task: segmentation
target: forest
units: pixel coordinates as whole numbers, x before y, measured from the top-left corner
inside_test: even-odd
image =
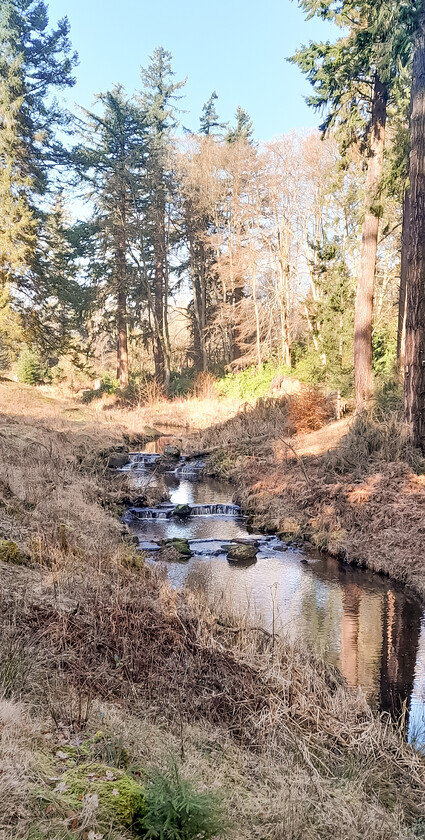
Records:
[[[131,94],[119,85],[97,96],[93,111],[66,112],[60,104],[60,91],[73,85],[76,62],[66,18],[50,28],[45,4],[2,2],[0,35],[3,126],[0,139],[2,160],[0,260],[1,272],[0,358],[4,371],[14,366],[28,383],[63,381],[72,371],[108,390],[119,390],[138,402],[152,381],[165,395],[182,394],[193,388],[198,372],[210,372],[215,378],[262,365],[341,392],[344,398],[356,397],[357,411],[369,405],[374,380],[385,382],[412,368],[406,395],[411,419],[423,410],[416,403],[421,368],[417,358],[421,317],[406,291],[409,267],[417,279],[420,257],[408,235],[419,222],[417,214],[414,164],[419,160],[422,127],[420,105],[421,18],[413,4],[302,1],[304,13],[332,20],[342,31],[335,43],[311,43],[291,57],[313,85],[309,103],[320,115],[318,131],[283,135],[268,143],[254,143],[251,118],[239,104],[232,125],[220,121],[218,95],[213,91],[203,106],[196,135],[184,129],[184,81],[174,78],[171,53],[158,46]],[[409,131],[409,102],[419,112]]]
[[[163,0],[159,10],[128,0],[117,11],[101,0],[90,0],[83,22],[79,0],[57,21],[64,0],[0,0],[0,840],[405,840],[425,839],[425,9],[425,0],[267,0],[253,14],[245,0],[234,0],[216,31],[207,15],[221,16],[220,0],[211,11]],[[252,114],[247,65],[219,77],[228,37],[242,46],[251,26],[259,42],[264,18],[277,9],[291,33],[292,54],[281,56],[280,107],[272,114],[275,134],[264,140]],[[87,38],[94,60],[125,68],[125,55],[112,56],[108,46],[141,33],[153,47],[140,50],[140,73],[95,92],[94,69],[82,61]],[[191,80],[176,70],[179,49],[189,63],[205,49],[198,84],[212,55],[197,40],[201,23],[203,36],[218,34],[213,63],[218,89],[203,91],[199,115],[185,109]],[[293,129],[298,88],[290,89],[290,72],[303,82],[312,128]],[[274,18],[269,19],[266,53],[248,55],[261,83],[271,75]],[[93,105],[70,104],[83,76]],[[165,44],[169,18],[176,42]]]

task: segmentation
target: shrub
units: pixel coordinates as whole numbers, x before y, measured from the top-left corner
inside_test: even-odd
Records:
[[[100,387],[94,390],[90,390],[84,391],[82,399],[83,399],[83,403],[88,404],[94,400],[101,398],[103,394],[114,394],[118,391],[119,383],[111,374],[105,373],[102,378]]]
[[[31,385],[36,385],[42,383],[44,379],[44,373],[39,359],[36,353],[32,350],[28,348],[25,348],[20,355],[17,366],[17,372],[18,380],[24,384]]]
[[[271,361],[264,363],[260,369],[254,366],[238,373],[229,373],[217,383],[217,391],[224,396],[238,398],[242,400],[249,400],[266,397],[270,389],[271,384],[274,378],[280,373],[288,375],[294,372],[290,369],[271,360]]]
[[[172,397],[179,398],[187,396],[193,390],[196,372],[194,368],[184,368],[181,372],[173,371],[172,370],[170,378],[169,395]]]
[[[0,561],[14,565],[28,565],[30,561],[29,555],[19,549],[19,548],[15,542],[8,540],[0,540]]]
[[[212,399],[217,396],[216,382],[214,376],[208,372],[200,372],[197,376],[193,388],[193,395],[199,399]]]
[[[140,831],[141,836],[155,840],[206,840],[222,833],[224,827],[221,807],[217,795],[207,792],[198,792],[190,781],[183,779],[176,764],[173,760],[166,771],[154,771],[145,789],[145,815],[140,825],[135,827]]]

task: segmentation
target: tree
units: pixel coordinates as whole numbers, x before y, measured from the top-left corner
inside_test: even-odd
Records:
[[[226,123],[220,123],[217,111],[216,110],[215,103],[218,98],[217,93],[214,91],[204,105],[203,104],[202,113],[200,119],[200,133],[207,136],[214,133],[214,129],[224,130],[226,127]]]
[[[162,47],[158,47],[153,53],[149,67],[141,72],[143,85],[139,100],[145,113],[147,132],[148,155],[147,160],[148,184],[148,222],[150,226],[150,239],[152,243],[154,267],[152,319],[154,323],[154,357],[156,378],[168,390],[170,374],[171,351],[168,327],[168,301],[170,289],[170,249],[172,245],[171,218],[173,197],[175,196],[175,181],[172,163],[172,133],[178,124],[174,100],[181,98],[176,94],[185,85],[185,81],[174,82],[171,64],[172,55]]]
[[[253,136],[253,125],[251,120],[247,111],[240,106],[238,106],[235,115],[236,125],[232,128],[229,129],[226,135],[226,139],[228,143],[234,143],[240,140],[243,140],[251,143]]]
[[[425,236],[425,4],[421,3],[418,7],[412,76],[410,115],[410,147],[408,227],[407,264],[406,333],[405,346],[405,413],[415,444],[425,450],[425,252],[424,248]]]
[[[80,340],[87,303],[87,293],[80,270],[81,257],[88,257],[80,248],[76,231],[68,216],[63,194],[60,190],[53,198],[51,208],[43,213],[39,223],[37,247],[33,262],[33,291],[31,297],[31,307],[23,306],[19,308],[26,338],[29,344],[36,346],[43,357],[61,355],[72,352],[76,357],[80,349]]]
[[[94,232],[98,242],[98,262],[91,266],[92,275],[98,284],[101,291],[98,301],[107,311],[109,302],[113,301],[112,325],[115,332],[117,344],[117,374],[121,387],[125,387],[129,380],[128,341],[128,310],[129,298],[135,287],[135,271],[133,260],[139,248],[139,230],[136,222],[147,189],[146,178],[147,140],[143,114],[135,103],[128,100],[121,86],[117,86],[111,92],[98,96],[98,101],[103,107],[102,115],[85,110],[86,120],[80,124],[85,142],[75,150],[75,160],[80,175],[89,185],[90,195],[94,203]]]
[[[52,95],[57,90],[71,86],[74,82],[72,71],[77,59],[71,51],[69,37],[69,24],[66,18],[62,19],[52,31],[48,27],[47,4],[41,0],[2,0],[0,11],[0,165],[0,280],[2,284],[26,289],[30,295],[33,287],[32,262],[35,257],[40,206],[40,200],[46,195],[54,166],[64,161],[63,148],[56,135],[57,128],[65,129],[69,119]]]
[[[374,285],[379,224],[382,207],[381,185],[388,102],[400,71],[409,60],[409,49],[403,35],[398,6],[382,0],[375,2],[368,0],[301,0],[300,4],[311,18],[315,13],[349,30],[334,44],[311,44],[297,53],[293,59],[306,74],[317,92],[308,100],[313,107],[328,110],[321,128],[325,133],[333,126],[338,126],[338,134],[343,151],[353,142],[360,143],[364,150],[366,170],[364,212],[361,255],[356,297],[354,333],[354,358],[357,411],[363,410],[373,391],[372,370],[372,324]]]

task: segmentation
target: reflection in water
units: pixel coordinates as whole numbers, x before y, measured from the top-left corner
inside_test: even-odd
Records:
[[[178,587],[185,585],[205,592],[211,604],[217,611],[244,617],[249,624],[259,624],[270,630],[274,622],[276,632],[287,635],[292,640],[303,638],[330,662],[338,666],[350,687],[361,686],[373,706],[388,712],[397,718],[407,709],[408,738],[418,744],[425,744],[425,619],[420,603],[401,588],[370,572],[341,564],[328,556],[307,554],[298,548],[282,552],[278,540],[261,541],[257,563],[247,568],[230,565],[221,549],[221,542],[247,535],[245,521],[225,517],[203,516],[182,523],[174,520],[135,522],[131,528],[144,539],[159,539],[180,536],[199,541],[191,544],[194,555],[185,563],[168,564],[169,580]],[[225,484],[209,481],[196,482],[180,481],[171,476],[167,479],[171,492],[171,501],[175,504],[231,503],[231,492]]]

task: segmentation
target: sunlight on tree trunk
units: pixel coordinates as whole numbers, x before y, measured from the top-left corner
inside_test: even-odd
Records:
[[[410,169],[409,173],[410,191],[409,228],[406,312],[405,368],[405,410],[406,420],[410,427],[415,444],[425,450],[425,58],[425,7],[422,7],[418,19],[412,77],[410,126],[411,138]]]
[[[365,190],[365,216],[363,225],[360,272],[357,288],[355,311],[354,342],[354,354],[356,405],[356,410],[361,411],[367,406],[373,392],[372,365],[372,324],[373,302],[379,223],[379,213],[377,205],[382,174],[386,119],[387,89],[375,73],[370,144]]]

